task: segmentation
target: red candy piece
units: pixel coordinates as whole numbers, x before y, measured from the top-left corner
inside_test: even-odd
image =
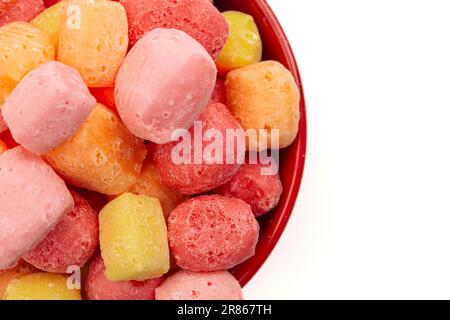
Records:
[[[203,196],[189,200],[178,206],[170,215],[168,221],[168,234],[171,251],[178,265],[183,269],[199,272],[226,270],[239,264],[254,255],[259,235],[259,226],[248,204],[239,199],[234,199],[216,195]]]
[[[217,163],[213,158],[214,162],[209,164],[209,158],[205,158],[205,150],[210,142],[206,140],[203,144],[202,158],[199,163],[195,163],[194,147],[190,148],[191,154],[191,162],[187,164],[174,162],[172,158],[172,150],[179,145],[179,141],[163,145],[152,145],[153,157],[161,177],[163,183],[170,187],[188,195],[197,194],[209,191],[231,180],[234,175],[238,171],[240,166],[236,160],[241,158],[245,150],[237,149],[238,143],[235,138],[234,150],[229,149],[225,150],[227,144],[225,140],[227,128],[243,133],[242,129],[237,121],[223,104],[210,104],[202,113],[199,120],[202,123],[203,133],[209,129],[215,129],[222,134],[224,148],[221,163]],[[194,141],[194,127],[189,130],[191,137],[191,146],[198,145],[199,141]],[[227,154],[235,159],[233,163],[227,165]]]
[[[214,90],[212,95],[211,100],[214,103],[219,103],[226,104],[226,96],[224,80],[220,79],[222,78],[217,78]]]
[[[214,60],[216,59],[225,44],[228,37],[228,24],[223,16],[210,2],[203,0],[121,0],[120,2],[125,8],[127,14],[129,26],[129,42],[131,47],[146,33],[156,28],[172,28],[184,31],[195,39],[205,47]]]
[[[283,189],[283,187],[278,173],[271,175],[263,175],[261,169],[270,167],[259,164],[243,164],[237,174],[233,177],[231,181],[219,187],[216,191],[219,194],[227,197],[238,198],[245,201],[251,206],[252,210],[256,217],[262,216],[274,208],[279,202]]]
[[[43,241],[38,244],[34,249],[22,257],[25,261],[39,269],[49,272],[58,273],[66,273],[68,267],[73,265],[81,267],[88,261],[95,251],[98,244],[98,216],[94,210],[89,206],[88,202],[76,193],[71,191],[75,204],[74,209],[70,211],[64,219],[59,222]]]
[[[115,101],[114,92],[114,87],[104,87],[100,88],[89,88],[90,91],[92,95],[96,98],[97,102],[102,104],[114,111],[117,112]]]
[[[31,21],[34,17],[45,9],[44,4],[42,0],[0,0],[0,27],[14,21],[23,21],[27,22]]]
[[[101,256],[99,256],[93,262],[90,267],[86,283],[86,292],[89,300],[155,300],[155,288],[159,286],[163,281],[164,277],[156,278],[144,281],[116,281],[114,282],[107,279],[105,275],[105,267]]]

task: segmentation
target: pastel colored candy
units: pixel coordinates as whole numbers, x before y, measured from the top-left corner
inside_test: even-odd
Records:
[[[203,273],[197,273],[185,270],[181,270],[166,279],[161,286],[156,289],[156,299],[159,300],[243,300],[243,295],[242,290],[237,280],[227,271],[222,271]]]
[[[105,264],[107,278],[112,281],[146,280],[159,277],[168,272],[170,265],[166,225],[159,199],[125,193],[123,195],[113,200],[100,211],[100,242],[101,254]]]
[[[128,47],[128,27],[126,13],[122,5],[113,1],[103,0],[72,0],[64,6],[61,21],[61,27],[58,51],[58,60],[79,70],[88,87],[102,87],[111,86],[114,82],[117,72],[126,54]]]
[[[171,251],[175,258],[177,265],[186,270],[201,272],[217,271],[229,269],[241,263],[254,255],[259,235],[259,226],[248,204],[241,200],[215,195],[208,195],[191,199],[178,206],[170,215],[168,221],[168,234]]]
[[[64,183],[42,159],[21,147],[17,147],[4,152],[0,157],[0,224],[2,228],[0,235],[0,268],[6,268],[12,265],[24,254],[38,244],[61,219],[72,209],[74,204],[72,196]]]
[[[192,38],[183,32],[175,29],[155,29],[141,38],[128,54],[117,76],[115,88],[115,98],[118,111],[127,128],[136,136],[160,144],[170,142],[173,131],[177,129],[188,129],[207,105],[213,91],[216,75],[216,68],[214,62],[202,46]]]
[[[161,284],[165,277],[161,277],[143,281],[109,281],[105,274],[105,267],[101,255],[94,260],[89,269],[89,273],[86,282],[86,293],[89,300],[155,300],[155,288]]]
[[[183,136],[181,141],[177,141],[163,145],[152,145],[153,157],[164,184],[181,192],[189,195],[203,193],[211,190],[229,181],[239,169],[241,162],[237,160],[244,158],[245,147],[242,130],[237,120],[233,118],[226,106],[214,103],[209,105],[201,115],[197,123],[202,126],[202,134],[210,130],[215,130],[223,136],[218,138],[222,141],[222,157],[216,159],[214,151],[209,154],[205,151],[209,143],[205,142],[201,145],[201,141],[195,140],[195,128],[189,130],[190,136]],[[234,142],[234,148],[226,143],[227,130],[236,133],[236,137],[229,140]],[[205,147],[201,149],[201,159],[195,159],[195,144]],[[180,155],[180,159],[174,159],[173,154]],[[185,143],[193,147],[182,148]],[[183,164],[185,153],[188,157]],[[241,144],[242,148],[237,147]],[[220,156],[218,148],[218,157]]]
[[[231,70],[244,67],[254,63],[260,62],[262,58],[262,41],[256,24],[252,16],[238,11],[229,11],[222,13],[228,23],[230,30],[228,39],[216,62],[218,69],[221,74],[225,74]]]
[[[188,199],[188,197],[175,190],[168,187],[162,183],[160,175],[156,166],[152,162],[151,157],[148,157],[144,162],[141,172],[136,183],[129,191],[130,192],[135,194],[142,195],[159,199],[163,210],[164,216],[168,217],[171,211],[177,207],[181,203]]]
[[[61,26],[61,17],[62,11],[64,6],[67,1],[62,1],[46,9],[34,18],[30,23],[34,26],[38,28],[45,33],[50,37],[54,46],[57,47],[59,42],[59,38]]]
[[[70,273],[69,267],[74,266],[83,267],[93,254],[98,246],[98,215],[90,206],[86,200],[72,190],[71,192],[75,203],[74,207],[50,232],[35,248],[23,256],[24,260],[39,269],[47,272],[60,273]]]
[[[0,0],[0,27],[9,23],[17,21],[21,21],[28,22],[32,19],[38,14],[45,9],[44,4],[42,0]]]
[[[3,297],[5,292],[8,285],[11,281],[32,273],[36,271],[34,267],[21,260],[20,259],[18,263],[14,268],[6,270],[1,270],[0,273],[0,299],[1,301]]]
[[[67,276],[49,273],[33,273],[28,275],[27,275],[11,281],[6,290],[4,297],[5,300],[81,300],[81,295],[80,290],[68,288],[67,283]]]
[[[132,47],[142,36],[156,28],[172,28],[184,31],[203,45],[211,56],[215,60],[222,49],[228,37],[228,25],[225,19],[213,5],[203,0],[121,0],[120,3],[124,5],[128,17],[130,44]]]
[[[295,139],[298,132],[300,116],[299,110],[300,94],[299,89],[291,72],[278,62],[272,61],[266,61],[228,72],[225,84],[227,100],[227,105],[234,116],[240,123],[245,130],[252,129],[257,130],[258,138],[251,141],[248,145],[248,149],[254,151],[262,151],[268,148],[284,148],[290,145]],[[278,137],[272,135],[275,130],[278,130]],[[272,146],[272,139],[278,144]]]
[[[95,98],[90,93],[77,70],[58,62],[50,62],[40,66],[25,76],[11,94],[2,109],[3,116],[15,140],[29,150],[39,155],[46,153],[63,143],[73,136],[83,122],[88,116],[96,104]]]
[[[55,50],[49,37],[37,28],[25,22],[14,22],[0,28],[0,106],[1,106],[20,80],[29,72],[40,65],[55,59]]]
[[[74,136],[68,141],[43,156],[46,161],[69,183],[75,186],[108,195],[119,195],[131,188],[136,182],[141,170],[143,162],[147,154],[147,150],[143,141],[133,136],[126,128],[115,113],[102,105],[98,104],[91,113]]]
[[[256,164],[243,164],[232,180],[216,189],[215,192],[221,195],[232,198],[239,198],[249,204],[256,217],[260,217],[276,207],[280,199],[283,189],[279,174],[276,172],[271,172],[271,174],[267,174],[263,171],[264,169],[270,170],[268,165]]]
[[[226,104],[226,94],[224,80],[220,79],[222,78],[217,78],[213,93],[211,97],[211,102],[215,103],[219,103]]]

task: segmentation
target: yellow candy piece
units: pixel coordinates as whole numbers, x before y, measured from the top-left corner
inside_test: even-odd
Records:
[[[35,268],[28,264],[22,260],[20,260],[17,265],[17,266],[12,269],[6,270],[0,272],[0,301],[3,297],[7,287],[11,281],[32,273],[35,272]],[[0,152],[1,155],[1,150]],[[0,148],[1,149],[1,145]]]
[[[136,182],[141,170],[143,162],[147,154],[147,150],[143,140],[135,137],[129,132],[121,121],[118,115],[101,104],[97,105],[74,136],[68,141],[43,156],[43,157],[55,170],[61,176],[69,183],[76,186],[108,195],[119,195],[131,188]]]
[[[6,290],[4,297],[5,300],[81,300],[81,294],[79,289],[69,289],[67,285],[67,276],[59,274],[43,273],[34,273],[11,281]]]
[[[99,219],[100,225],[100,241],[101,255],[104,260],[106,277],[112,281],[145,280],[160,276],[168,272],[170,265],[169,249],[165,219],[158,199],[126,193],[109,203],[101,210]]]
[[[60,32],[61,22],[61,16],[62,10],[67,1],[63,0],[52,6],[43,11],[30,22],[32,25],[38,28],[50,37],[54,46],[57,47],[58,45]]]
[[[162,183],[159,173],[155,165],[152,163],[151,159],[146,159],[144,162],[141,173],[138,178],[137,182],[129,191],[129,192],[140,195],[157,198],[160,202],[166,219],[174,208],[189,198],[175,190],[168,187]]]
[[[229,36],[225,45],[216,62],[219,72],[223,75],[232,70],[239,68],[244,67],[253,63],[260,62],[262,58],[262,41],[256,24],[252,16],[238,11],[228,11],[223,13],[223,14],[229,25]]]
[[[119,68],[126,54],[128,47],[128,26],[126,13],[124,7],[117,2],[106,0],[72,0],[63,7],[61,23],[61,28],[58,51],[58,60],[77,69],[89,87],[105,87],[112,86]]]
[[[225,83],[227,104],[233,114],[245,130],[250,129],[256,129],[258,140],[253,139],[247,146],[250,151],[261,151],[268,148],[284,148],[290,145],[297,136],[300,116],[299,110],[300,94],[299,89],[291,72],[278,62],[272,61],[266,61],[231,71],[227,76]],[[278,146],[271,143],[273,139],[278,141]],[[278,139],[273,130],[277,130],[279,135]]]
[[[19,81],[29,72],[40,65],[55,59],[55,50],[49,37],[37,28],[25,22],[13,22],[0,28],[0,106],[3,104],[6,98],[12,91]]]

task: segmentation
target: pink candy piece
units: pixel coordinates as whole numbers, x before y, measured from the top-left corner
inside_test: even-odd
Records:
[[[191,163],[185,164],[174,161],[172,153],[174,148],[177,148],[183,142],[178,141],[163,145],[153,145],[152,148],[154,160],[160,174],[163,183],[185,194],[197,194],[206,192],[215,188],[231,180],[238,170],[240,166],[237,159],[244,156],[245,144],[241,143],[244,148],[237,148],[239,143],[237,138],[230,140],[234,141],[234,149],[231,148],[229,143],[227,149],[226,134],[227,129],[231,132],[240,132],[243,137],[243,132],[238,122],[224,105],[220,104],[210,104],[201,115],[198,124],[202,125],[203,133],[213,128],[222,135],[223,150],[220,162],[213,158],[208,158],[208,153],[203,148],[209,145],[209,141],[202,142],[195,139],[194,128],[190,128],[191,140],[191,146],[189,155]],[[195,150],[194,145],[200,145],[201,157],[200,161],[196,163],[194,154]],[[231,157],[227,164],[227,156]]]
[[[86,292],[89,300],[155,300],[155,288],[163,282],[164,277],[156,278],[144,281],[116,281],[114,282],[107,279],[105,275],[105,267],[101,255],[94,260],[89,269],[88,277],[86,283]]]
[[[229,269],[241,263],[254,255],[259,235],[259,226],[248,204],[239,199],[234,199],[216,195],[210,196],[201,196],[187,201],[178,206],[170,215],[168,221],[168,233],[170,248],[178,266],[183,269],[200,272],[217,271]]]
[[[0,269],[7,268],[14,264],[20,257],[41,241],[66,213],[72,209],[74,204],[73,199],[63,180],[59,178],[53,170],[39,157],[19,146],[9,150],[0,155],[0,224],[1,228],[0,237]]]
[[[231,181],[219,187],[216,192],[221,195],[233,198],[238,198],[245,201],[251,206],[252,210],[256,217],[262,216],[274,208],[275,208],[279,201],[283,190],[283,187],[278,173],[274,173],[270,175],[265,175],[263,171],[264,168],[269,169],[267,165],[255,164],[243,164],[237,174],[233,177]]]
[[[125,8],[127,14],[129,25],[129,30],[130,46],[132,46],[146,33],[156,28],[172,28],[184,31],[203,45],[214,60],[216,59],[225,44],[228,37],[228,24],[223,16],[210,2],[203,0],[121,0],[120,2]]]
[[[204,273],[198,273],[182,270],[176,273],[165,280],[163,284],[156,289],[156,299],[159,300],[242,300],[243,298],[242,290],[237,280],[227,271],[223,271]]]
[[[33,70],[17,85],[3,106],[2,111],[3,116],[15,140],[29,150],[39,155],[46,153],[71,138],[89,114],[97,102],[84,83],[77,70],[58,62],[49,62]]]
[[[214,62],[201,45],[188,35],[181,31],[173,29],[155,29],[147,34],[134,46],[125,59],[117,76],[115,88],[115,100],[118,111],[125,124],[132,133],[141,138],[160,144],[169,142],[173,131],[180,128],[185,129],[189,128],[207,105],[213,90],[217,72]]]
[[[38,14],[45,9],[44,4],[42,0],[0,0],[0,27],[14,21],[23,21],[28,22],[32,20]]]
[[[211,101],[214,103],[219,103],[226,104],[226,94],[224,80],[220,79],[222,78],[217,78],[215,86],[213,93],[211,97]]]
[[[35,267],[47,272],[58,273],[73,272],[67,269],[71,266],[75,266],[82,267],[91,257],[97,248],[99,227],[98,226],[98,215],[90,206],[86,200],[76,193],[71,191],[75,205],[73,209],[57,224],[44,240],[39,243],[34,249],[23,256],[24,260]]]

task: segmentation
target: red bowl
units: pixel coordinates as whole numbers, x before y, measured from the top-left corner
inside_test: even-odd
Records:
[[[305,160],[307,135],[306,112],[302,85],[297,63],[287,38],[279,22],[270,7],[265,0],[215,0],[215,3],[221,11],[230,10],[242,11],[253,16],[258,26],[264,45],[264,60],[277,60],[286,66],[292,73],[299,86],[301,93],[301,101],[299,106],[301,115],[299,135],[294,143],[288,148],[280,151],[280,174],[284,188],[284,192],[279,205],[275,210],[259,220],[261,228],[260,237],[255,256],[233,269],[232,272],[243,287],[254,276],[268,257],[277,243],[293,211],[297,198],[302,178]]]

